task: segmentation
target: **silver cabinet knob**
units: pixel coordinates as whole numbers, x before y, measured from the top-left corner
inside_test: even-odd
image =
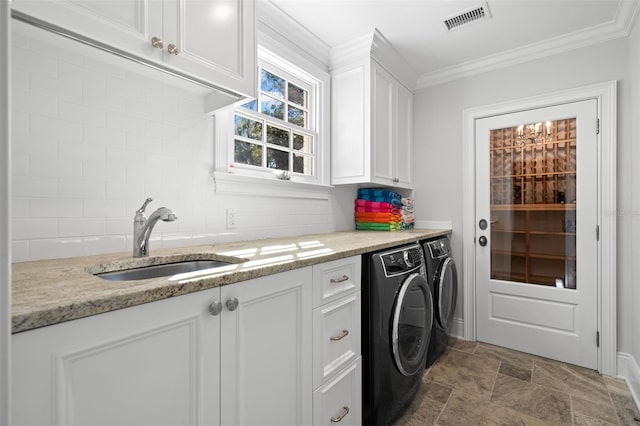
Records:
[[[151,45],[155,48],[157,48],[162,49],[164,46],[163,40],[160,38],[156,36],[153,36],[151,39]]]
[[[225,304],[227,309],[230,311],[232,311],[236,310],[239,304],[239,302],[237,298],[233,297],[233,298],[227,300]]]
[[[174,44],[169,44],[167,48],[169,54],[174,55],[178,55],[179,51],[176,45]]]
[[[215,301],[210,304],[208,309],[210,314],[213,316],[215,316],[219,315],[222,311],[223,307],[222,303],[219,301]]]

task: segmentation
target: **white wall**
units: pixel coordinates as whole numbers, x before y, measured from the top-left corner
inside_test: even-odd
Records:
[[[631,171],[632,182],[631,189],[627,194],[632,200],[631,210],[627,212],[626,216],[630,216],[631,236],[632,241],[630,258],[635,260],[631,265],[631,279],[629,283],[633,289],[630,304],[630,320],[632,339],[632,345],[630,349],[630,353],[636,363],[635,368],[636,379],[634,385],[638,396],[640,396],[640,370],[637,365],[640,361],[640,308],[640,263],[637,259],[640,259],[640,190],[640,169],[636,167]],[[640,164],[640,147],[638,143],[638,136],[633,136],[640,134],[640,93],[640,24],[637,20],[635,26],[630,36],[629,54],[630,60],[630,84],[631,108],[630,117],[634,117],[629,126],[631,144],[630,157],[631,164]]]
[[[618,311],[618,349],[627,352],[632,350],[632,318],[638,319],[638,313],[633,311],[631,302],[633,289],[631,278],[632,267],[630,215],[624,213],[631,211],[631,173],[633,163],[631,159],[631,144],[628,127],[629,107],[628,39],[619,39],[612,41],[560,54],[419,90],[415,98],[415,154],[414,159],[416,212],[419,220],[453,220],[452,245],[456,262],[462,266],[462,111],[465,109],[612,80],[618,80],[618,249],[617,283]],[[462,295],[460,291],[456,316],[462,320]]]
[[[203,89],[161,76],[123,60],[83,48],[52,34],[17,23],[20,29],[14,36],[12,53],[13,135],[12,262],[132,250],[132,217],[147,196],[155,199],[147,208],[148,213],[163,205],[176,211],[178,222],[158,223],[153,232],[150,248],[207,244],[225,241],[328,232],[354,228],[351,216],[355,188],[329,189],[320,195],[270,196],[259,191],[251,196],[217,192],[210,174],[214,163],[213,119],[203,113]],[[226,229],[226,208],[236,209],[238,228]],[[275,180],[279,186],[290,183]]]
[[[1,196],[0,201],[0,425],[10,425],[10,419],[10,352],[10,343],[11,323],[10,319],[11,303],[11,276],[10,253],[10,225],[9,221],[10,201],[8,194],[10,190],[10,111],[9,68],[8,64],[10,45],[10,16],[9,3],[5,1],[0,1],[0,192]]]

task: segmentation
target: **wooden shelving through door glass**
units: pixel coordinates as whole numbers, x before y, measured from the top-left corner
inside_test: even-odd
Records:
[[[572,118],[547,122],[543,127],[544,139],[540,141],[518,138],[523,126],[492,130],[490,143],[491,248],[491,278],[575,289],[576,277],[576,119]]]

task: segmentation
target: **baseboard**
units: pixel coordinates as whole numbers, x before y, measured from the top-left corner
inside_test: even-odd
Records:
[[[453,318],[451,326],[449,332],[450,336],[453,337],[464,339],[464,320],[460,318]]]
[[[630,354],[622,352],[617,352],[617,373],[618,377],[625,379],[638,409],[640,410],[640,368],[634,357]]]

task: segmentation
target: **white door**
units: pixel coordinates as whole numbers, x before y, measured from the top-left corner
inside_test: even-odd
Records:
[[[597,230],[598,220],[597,183],[597,103],[595,99],[476,120],[476,292],[477,340],[591,368],[597,369],[598,279]]]

